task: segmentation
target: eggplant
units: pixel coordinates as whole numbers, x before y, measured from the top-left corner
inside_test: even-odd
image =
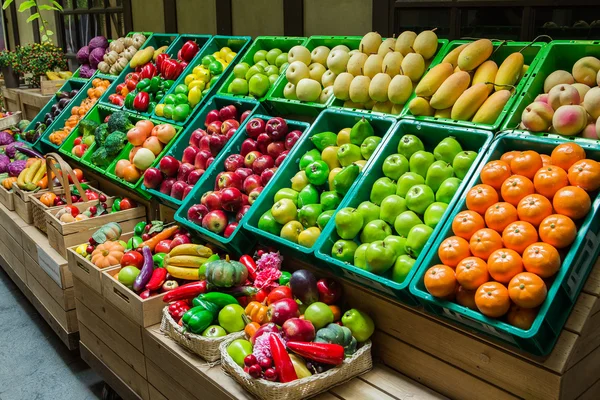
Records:
[[[55,104],[53,104],[50,110],[50,113],[54,113],[58,108],[59,110],[59,104],[58,102]]]
[[[53,117],[57,117],[62,111],[61,109],[57,109],[57,110],[53,112]]]
[[[43,155],[36,151],[28,147],[21,146],[17,145],[14,145],[15,149],[23,154],[24,154],[30,157],[43,159],[44,157]]]
[[[307,270],[297,270],[292,275],[289,282],[290,287],[292,290],[292,294],[302,302],[306,306],[318,301],[319,298],[316,278],[313,273]]]
[[[34,130],[36,130],[43,124],[41,123],[43,122],[40,121],[36,122],[36,123],[34,127]]]
[[[64,99],[59,100],[58,105],[61,110],[69,103],[71,99],[67,98],[62,98]]]
[[[57,97],[60,99],[69,98],[69,92],[65,91],[61,92],[57,92]]]
[[[54,121],[54,117],[49,117],[51,118],[48,118],[45,122],[47,126],[51,125]]]
[[[71,98],[75,97],[78,93],[78,90],[76,89],[72,90],[71,90],[69,94],[70,99]]]
[[[148,246],[144,246],[142,249],[142,254],[144,258],[144,261],[137,278],[135,280],[133,286],[133,290],[138,293],[144,290],[152,275],[154,268],[154,264],[153,259],[152,252]]]

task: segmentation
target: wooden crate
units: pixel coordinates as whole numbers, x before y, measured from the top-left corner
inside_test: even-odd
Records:
[[[7,209],[11,211],[14,211],[14,193],[12,190],[8,190],[1,185],[0,186],[0,204],[2,204]]]
[[[40,91],[41,95],[45,96],[50,95],[54,95],[64,84],[67,81],[63,79],[55,80],[50,80],[46,77],[42,75],[40,82]]]
[[[101,295],[102,293],[102,272],[108,268],[103,269],[96,266],[87,259],[81,256],[75,251],[78,246],[78,244],[68,249],[68,260],[69,268],[74,277],[78,279],[87,286]],[[122,235],[120,239],[126,242],[133,236],[133,232],[129,232]]]
[[[155,388],[149,382],[149,394],[150,400],[168,400],[168,398],[163,395]]]
[[[29,225],[19,217],[15,211],[11,211],[7,209],[7,208],[0,204],[0,224],[17,243],[21,246],[23,242],[23,229]]]
[[[32,224],[33,220],[31,200],[29,196],[31,192],[20,189],[16,183],[13,183],[14,201],[14,207],[17,214],[28,224]],[[43,193],[48,190],[41,190],[36,193]]]
[[[59,210],[46,210],[47,230],[48,240],[51,246],[59,252],[63,257],[67,258],[67,248],[84,243],[88,241],[93,232],[105,224],[111,222],[116,222],[120,224],[122,231],[127,232],[133,231],[137,223],[146,220],[146,210],[142,205],[134,208],[70,223],[62,223],[54,217]],[[84,204],[74,204],[80,211],[84,211],[89,207]],[[108,207],[112,206],[112,200],[107,200]]]
[[[20,109],[23,113],[22,118],[25,119],[32,120],[40,111],[46,104],[50,100],[54,97],[54,92],[50,95],[42,95],[41,90],[39,89],[14,89],[19,92]]]
[[[119,282],[115,277],[122,268],[119,267],[102,272],[102,290],[104,298],[122,312],[130,319],[142,327],[147,327],[159,323],[162,319],[162,310],[165,305],[162,300],[163,294],[158,294],[146,299],[142,299],[135,293]]]
[[[29,226],[23,229],[23,251],[29,255],[45,271],[60,288],[65,289],[73,286],[72,274],[69,270],[67,260],[62,257],[57,251],[50,247],[48,240],[38,229],[33,226]]]
[[[25,254],[25,267],[28,273],[32,275],[43,287],[50,295],[65,311],[74,310],[75,308],[75,292],[73,287],[63,289],[40,267],[38,263],[27,254]]]
[[[25,266],[23,262],[23,252],[21,247],[15,244],[14,240],[8,235],[4,229],[0,227],[0,253],[7,262],[9,267],[13,270],[22,281],[26,282],[26,270]]]
[[[4,107],[7,111],[15,112],[20,110],[20,105],[19,92],[12,88],[6,88],[4,85],[2,88],[2,92]]]

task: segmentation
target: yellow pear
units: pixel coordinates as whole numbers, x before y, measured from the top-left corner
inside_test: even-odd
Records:
[[[324,88],[325,87],[333,86],[333,85],[337,76],[334,72],[330,70],[326,70],[323,74],[321,78],[321,82]]]
[[[362,103],[363,108],[368,110],[372,110],[372,109],[376,103],[374,100],[370,99],[368,101],[363,104]]]
[[[426,99],[422,97],[415,97],[409,104],[409,110],[412,115],[417,116],[433,116],[435,111],[430,105]]]
[[[347,72],[355,76],[362,75],[363,73],[364,65],[367,60],[369,56],[362,52],[358,52],[351,56],[347,64]]]
[[[404,104],[393,104],[390,113],[394,115],[399,115],[402,111],[404,108]]]
[[[424,59],[428,60],[432,58],[435,54],[437,50],[438,42],[438,38],[435,32],[430,30],[426,30],[418,34],[413,43],[413,48],[415,52],[421,54]]]
[[[335,177],[335,176],[343,169],[338,167],[336,168],[331,169],[329,174],[328,179],[329,188],[330,190],[334,190],[333,181]]]
[[[400,74],[402,61],[404,57],[400,52],[393,51],[395,52],[390,52],[386,54],[383,60],[382,67],[382,72],[386,73],[392,77],[396,76],[396,75]]]
[[[288,82],[285,86],[283,92],[284,98],[288,99],[289,100],[297,100],[296,91],[296,86],[290,82]]]
[[[369,93],[369,88],[371,80],[368,76],[358,76],[353,78],[349,88],[349,92],[350,100],[357,103],[366,103],[370,100]],[[335,85],[334,90],[335,92]]]
[[[338,159],[337,154],[339,147],[337,146],[329,146],[324,149],[323,150],[321,154],[321,158],[328,166],[331,171],[335,168],[339,168],[341,166]]]
[[[313,63],[308,67],[309,69],[309,77],[319,82],[321,82],[323,74],[326,72],[326,68],[321,64],[317,63]]]
[[[337,74],[339,74],[346,71],[347,64],[350,58],[349,53],[341,49],[337,49],[339,50],[334,50],[330,52],[327,58],[327,67],[332,71]]]
[[[408,76],[404,75],[396,75],[391,81],[388,87],[388,97],[391,102],[395,104],[405,104],[408,99],[413,91],[412,81]]]
[[[425,64],[422,55],[415,53],[409,53],[403,59],[401,67],[404,75],[408,76],[413,82],[419,81],[423,74],[425,70]]]
[[[331,86],[329,86],[322,89],[319,99],[319,103],[324,104],[333,96],[333,87]]]
[[[364,109],[364,107],[363,105],[359,103],[355,103],[349,100],[348,100],[344,102],[343,106],[344,108],[357,109]]]
[[[312,50],[311,55],[311,59],[312,63],[316,63],[324,65],[326,65],[326,61],[328,56],[330,52],[329,48],[325,46],[319,46]]]
[[[368,57],[363,68],[363,74],[367,76],[372,79],[378,73],[382,72],[382,68],[383,56],[377,54],[373,54]]]
[[[350,136],[351,128],[342,128],[338,133],[336,142],[337,146],[340,146],[344,144],[351,143],[350,140]]]
[[[370,83],[369,90],[369,95],[371,99],[380,102],[388,102],[388,88],[392,78],[385,73],[380,72],[374,76]]]
[[[384,40],[383,41],[379,47],[377,53],[382,56],[385,56],[387,53],[392,52],[395,50],[395,43],[396,39],[394,38],[388,38]]]
[[[395,51],[399,52],[404,56],[410,53],[413,53],[414,51],[412,47],[417,35],[414,31],[403,31],[400,35],[396,40],[395,47]]]
[[[380,46],[382,42],[382,39],[380,34],[376,32],[370,32],[362,37],[359,47],[360,51],[368,55],[377,53]]]
[[[393,105],[391,102],[387,101],[385,102],[379,102],[377,103],[373,106],[372,111],[386,113],[388,114],[392,112],[391,111]]]
[[[333,87],[333,91],[334,95],[337,99],[344,100],[350,100],[349,92],[351,83],[354,77],[350,73],[344,72],[337,76],[334,82]]]

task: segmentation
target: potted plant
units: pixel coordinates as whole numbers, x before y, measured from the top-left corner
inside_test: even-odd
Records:
[[[45,42],[41,43],[32,43],[25,46],[18,46],[16,51],[17,55],[17,72],[25,75],[26,83],[31,87],[40,87],[40,77],[48,71],[54,71],[55,69],[64,70],[67,68],[65,55],[62,49],[57,47],[51,42]]]
[[[17,57],[15,52],[7,50],[2,50],[4,51],[0,51],[0,68],[4,77],[5,83],[6,88],[15,88],[19,87],[19,76],[16,69],[17,61]]]

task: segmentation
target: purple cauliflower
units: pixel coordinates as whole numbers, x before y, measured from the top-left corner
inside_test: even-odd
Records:
[[[18,141],[14,141],[5,147],[5,153],[8,157],[12,159],[15,157],[17,150],[15,146],[29,147],[26,143]]]
[[[18,177],[18,176],[26,166],[26,160],[15,160],[9,164],[7,169],[9,174],[9,176],[14,177]]]
[[[94,74],[96,70],[95,68],[90,67],[90,65],[88,64],[82,64],[79,70],[80,77],[85,78],[91,78]]]
[[[7,145],[15,141],[14,137],[8,132],[4,131],[1,131],[0,134],[0,145]]]
[[[93,68],[97,68],[99,62],[103,61],[103,58],[105,53],[105,49],[103,48],[95,48],[90,52],[89,59],[90,66]]]
[[[4,173],[7,172],[10,161],[9,157],[5,154],[0,154],[0,173]]]
[[[78,61],[78,62],[83,64],[88,62],[90,50],[88,46],[83,46],[77,53],[76,57]]]
[[[97,36],[93,38],[92,38],[89,43],[88,45],[90,49],[90,51],[92,51],[97,48],[102,48],[103,50],[107,48],[108,48],[109,44],[107,39],[103,36]]]

